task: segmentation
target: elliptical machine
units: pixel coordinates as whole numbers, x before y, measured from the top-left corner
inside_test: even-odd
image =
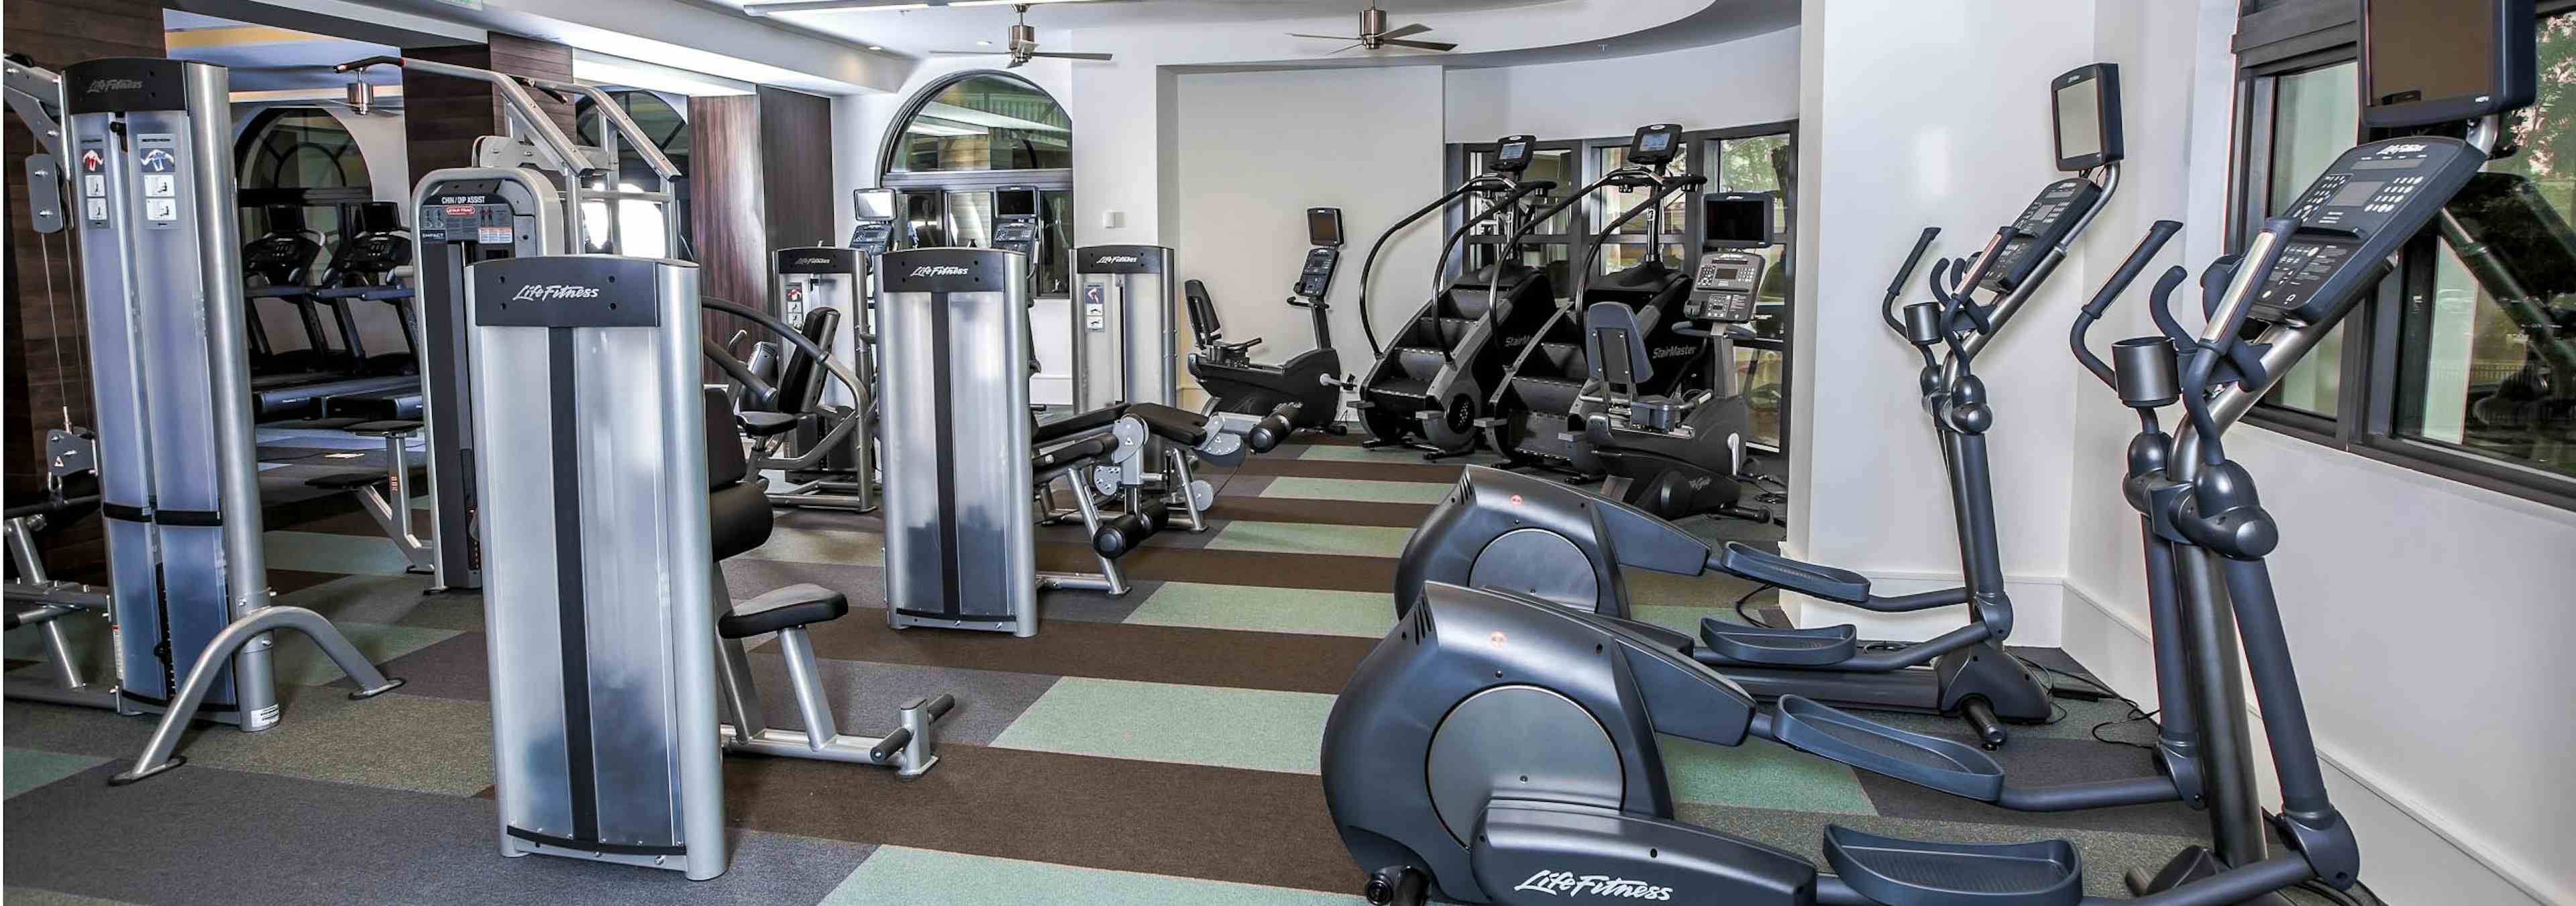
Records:
[[[1440,252],[1438,270],[1445,274],[1451,251],[1471,231],[1488,222],[1499,222],[1506,233],[1517,232],[1528,216],[1523,203],[1556,187],[1553,181],[1520,179],[1533,157],[1534,136],[1516,135],[1500,140],[1488,172],[1476,176],[1393,224],[1373,245],[1361,274],[1362,325],[1378,358],[1360,382],[1356,408],[1370,447],[1401,445],[1426,450],[1432,459],[1466,454],[1476,448],[1487,389],[1500,383],[1514,350],[1529,342],[1554,308],[1552,285],[1545,271],[1502,253],[1485,267],[1469,267],[1443,285],[1381,352],[1366,316],[1370,274],[1379,251],[1404,227],[1469,196],[1482,199],[1486,206],[1451,231]]]
[[[1283,404],[1296,404],[1293,427],[1343,435],[1348,429],[1337,420],[1343,378],[1338,355],[1330,339],[1328,295],[1344,241],[1340,208],[1316,207],[1305,211],[1311,241],[1288,304],[1309,310],[1316,346],[1274,366],[1252,363],[1248,354],[1263,338],[1226,342],[1214,303],[1201,280],[1189,280],[1184,284],[1185,306],[1199,351],[1189,355],[1188,370],[1212,398],[1207,411],[1267,415]]]
[[[2083,173],[2048,185],[1979,255],[1972,274],[1966,262],[1937,262],[1931,289],[1944,303],[1909,305],[1900,320],[1896,302],[1939,230],[1925,229],[1882,298],[1881,317],[1925,361],[1916,383],[1948,471],[1963,582],[1957,587],[1896,596],[1873,595],[1869,578],[1852,571],[1790,559],[1736,542],[1712,548],[1641,505],[1634,510],[1560,484],[1474,468],[1411,538],[1397,576],[1399,608],[1427,581],[1510,589],[1614,616],[1628,615],[1622,565],[1694,576],[1713,570],[1878,613],[1903,613],[1967,604],[1967,624],[1924,642],[1862,641],[1855,626],[1761,627],[1704,618],[1696,655],[1762,698],[1793,694],[1856,707],[1940,713],[1964,718],[1990,749],[2008,741],[2007,723],[2038,723],[2052,716],[2051,690],[2002,648],[2015,619],[2000,558],[1985,431],[1995,417],[1989,395],[1970,365],[2052,273],[2116,188],[2122,149],[2115,66],[2099,64],[2075,69],[2050,81],[2063,135],[2057,149],[2061,168]],[[1650,404],[1601,412],[1617,437],[1689,439],[1654,422],[1689,423]],[[1589,575],[1540,567],[1530,554],[1542,540],[1525,523],[1590,560]],[[1751,317],[1702,304],[1691,313],[1718,326]],[[1631,333],[1612,305],[1594,311],[1608,335]],[[1693,490],[1684,485],[1646,497],[1670,503]],[[1751,280],[1737,280],[1738,294],[1710,293],[1708,300],[1749,292]],[[1996,295],[1990,305],[1972,298],[1980,288]]]

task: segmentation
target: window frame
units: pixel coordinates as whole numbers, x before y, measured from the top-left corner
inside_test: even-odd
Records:
[[[2262,401],[2248,412],[2245,422],[2291,437],[2384,463],[2558,508],[2576,510],[2576,477],[2428,439],[2398,435],[2398,382],[2403,371],[2402,320],[2408,303],[2429,300],[2435,291],[2440,238],[2428,231],[2409,242],[2400,253],[2400,265],[2344,322],[2339,387],[2331,416]],[[2358,13],[2348,0],[2276,0],[2258,11],[2241,13],[2236,38],[2237,66],[2226,237],[2231,250],[2242,250],[2264,216],[2273,139],[2273,90],[2281,76],[2358,59]],[[2576,0],[2538,0],[2535,12],[2543,20],[2576,12]]]

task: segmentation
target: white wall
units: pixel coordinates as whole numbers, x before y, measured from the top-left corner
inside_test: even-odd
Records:
[[[1228,339],[1265,338],[1255,359],[1272,363],[1314,346],[1308,312],[1283,304],[1308,248],[1303,209],[1319,206],[1341,207],[1349,246],[1330,296],[1333,333],[1346,373],[1365,369],[1368,350],[1359,324],[1360,270],[1369,245],[1390,224],[1443,192],[1442,77],[1436,66],[1179,75],[1175,95],[1175,218],[1165,225],[1185,279],[1203,280],[1216,300]],[[1443,228],[1437,218],[1425,218],[1389,244],[1372,279],[1371,319],[1383,338],[1426,300]]]
[[[2576,687],[2559,668],[2576,616],[2567,606],[2576,583],[2576,515],[2254,428],[2231,431],[2229,452],[2253,472],[2285,539],[2270,560],[2293,653],[2332,792],[2363,842],[2364,879],[2391,902],[2576,903],[2576,867],[2568,859],[2568,808],[2576,803],[2576,779],[2563,754],[2576,744],[2566,703]],[[2188,264],[2198,266],[2217,250],[2227,182],[2234,3],[2208,0],[2145,11],[2104,2],[2103,53],[2122,63],[2130,88],[2130,142],[2136,176],[2138,230],[2151,206],[2163,217],[2190,217]],[[2069,548],[2067,650],[2138,696],[2152,692],[2135,524],[2117,497],[2118,451],[2135,423],[2109,392],[2086,388],[2074,428],[2074,445],[2086,452],[2072,504],[2082,513]],[[2152,333],[2140,294],[2124,301],[2096,334],[2102,341]],[[2119,253],[2103,247],[2094,257],[2105,272]],[[2182,179],[2170,161],[2188,159]],[[2275,795],[2265,764],[2266,801]]]
[[[1651,122],[1678,122],[1689,128],[1717,128],[1782,121],[1797,118],[1800,30],[1793,28],[1734,41],[1671,52],[1614,59],[1536,65],[1450,70],[1447,75],[1447,140],[1456,143],[1489,142],[1504,135],[1525,133],[1547,138],[1619,136]]]
[[[1801,185],[1808,193],[1801,223],[1796,314],[1799,393],[1792,445],[1793,522],[1789,554],[1862,570],[1894,594],[1956,584],[1960,568],[1944,469],[1913,391],[1920,360],[1879,322],[1878,301],[1922,226],[1944,228],[1937,250],[1955,257],[1973,253],[2059,173],[2053,166],[2047,84],[2051,77],[2094,60],[2091,4],[2019,0],[2008,14],[1964,16],[1947,4],[1812,2],[1804,5]],[[2089,281],[2082,262],[2071,260],[2034,296],[2018,322],[1977,359],[1998,415],[1989,439],[2007,592],[2020,607],[2013,637],[2023,644],[2056,644],[2059,582],[2065,567],[2070,461],[2065,428],[2074,403],[2063,347],[2062,319]],[[1958,614],[1940,610],[1900,619],[1814,602],[1799,616],[1804,623],[1857,622],[1866,633],[1923,638],[1957,625]],[[1911,279],[1908,301],[1924,300],[1929,258]],[[2097,230],[2088,243],[2123,243]]]

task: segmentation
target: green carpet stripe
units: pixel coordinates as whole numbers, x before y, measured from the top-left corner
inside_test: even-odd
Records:
[[[380,534],[366,536],[297,531],[275,531],[264,534],[265,557],[269,568],[352,574],[402,574],[408,569],[408,561]]]
[[[0,778],[4,778],[5,793],[0,798],[14,797],[24,792],[68,777],[104,762],[104,758],[13,747],[0,751]]]
[[[876,850],[817,906],[872,906],[895,903],[938,903],[950,906],[1013,906],[1040,901],[1056,906],[1314,906],[1351,903],[1347,895],[1145,873],[1088,868],[887,845]]]
[[[1454,485],[1449,483],[1361,480],[1284,476],[1274,478],[1260,496],[1319,500],[1427,504],[1436,504],[1448,495]]]
[[[1701,617],[1717,616],[1729,622],[1741,622],[1733,613],[1731,607],[1710,607],[1663,605],[1631,605],[1631,616],[1636,619],[1675,630],[1695,638],[1698,636]]]
[[[1376,638],[1384,635],[1394,619],[1392,599],[1388,593],[1175,582],[1167,582],[1143,600],[1125,622],[1136,624]]]
[[[1854,772],[1842,765],[1757,738],[1735,747],[1717,746],[1672,736],[1658,736],[1674,800],[1678,802],[1812,812],[1873,815],[1877,814]]]
[[[1318,741],[1334,697],[1328,694],[1195,686],[1075,677],[1068,677],[1055,684],[994,741],[995,747],[1140,760],[1307,774],[1320,772]]]
[[[1204,547],[1211,550],[1257,551],[1283,553],[1389,557],[1397,557],[1414,529],[1379,526],[1352,526],[1244,521],[1225,524]]]

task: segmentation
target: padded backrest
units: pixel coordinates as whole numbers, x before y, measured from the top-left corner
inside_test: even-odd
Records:
[[[818,366],[815,358],[801,346],[790,343],[787,347],[785,361],[776,383],[779,412],[802,413],[811,409],[820,396],[823,385],[822,378],[828,371]],[[818,307],[808,311],[798,330],[803,336],[828,352],[832,349],[834,330],[842,313],[837,308]]]
[[[1198,345],[1204,347],[1213,346],[1221,332],[1221,325],[1210,295],[1202,281],[1194,279],[1184,282],[1185,307]]]
[[[1652,377],[1653,372],[1635,312],[1625,304],[1616,302],[1597,302],[1585,308],[1585,349],[1592,376],[1616,385],[1633,386]]]
[[[736,425],[735,407],[729,395],[721,387],[710,387],[705,390],[707,457],[707,469],[710,489],[719,489],[743,482],[749,475],[747,458],[743,448],[741,435]]]
[[[773,531],[774,515],[766,494],[767,484],[750,474],[741,436],[734,425],[735,413],[730,398],[721,387],[705,390],[706,443],[708,482],[710,490],[710,539],[714,558],[719,561],[763,545]]]

